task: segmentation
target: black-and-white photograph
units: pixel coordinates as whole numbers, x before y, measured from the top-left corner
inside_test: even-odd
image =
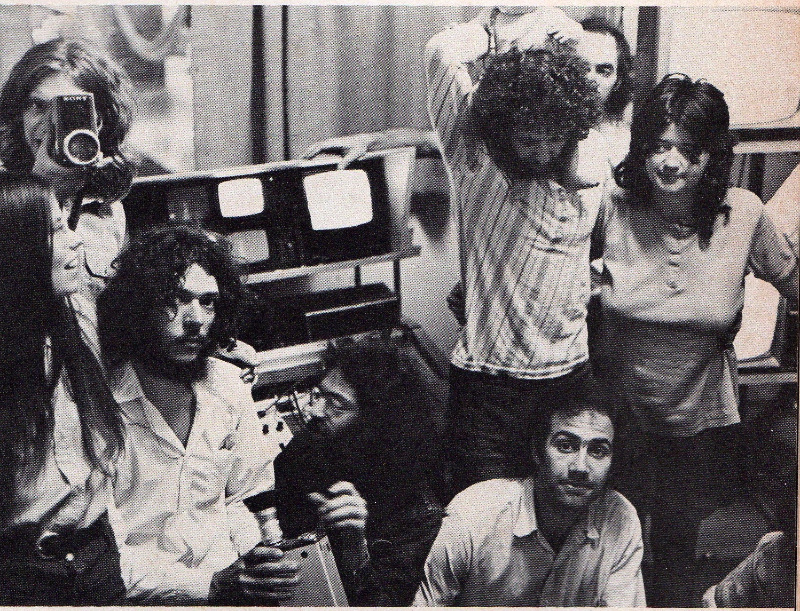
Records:
[[[306,4],[0,4],[0,552],[0,606],[235,606],[710,607],[797,608],[798,324],[800,199],[800,6],[682,6]]]

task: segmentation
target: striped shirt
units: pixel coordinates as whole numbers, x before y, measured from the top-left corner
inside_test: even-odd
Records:
[[[563,376],[588,359],[586,309],[590,294],[589,241],[602,201],[602,185],[571,193],[552,180],[509,180],[493,162],[483,142],[464,128],[477,82],[473,79],[488,48],[488,35],[480,23],[472,22],[451,27],[433,37],[426,48],[429,115],[438,133],[459,217],[462,278],[465,289],[466,325],[452,355],[452,363],[459,368],[528,379],[543,379]],[[588,138],[579,144],[580,174],[603,181],[609,176],[603,137],[593,130]]]

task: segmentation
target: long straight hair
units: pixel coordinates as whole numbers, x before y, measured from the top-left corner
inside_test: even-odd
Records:
[[[11,515],[19,477],[34,477],[42,467],[53,430],[53,391],[61,375],[65,374],[79,412],[84,449],[93,466],[106,470],[107,461],[122,447],[122,429],[119,409],[105,381],[97,360],[81,339],[75,314],[65,298],[56,296],[52,282],[51,190],[40,180],[4,174],[0,176],[0,308],[4,312],[0,319],[0,524],[6,523]],[[99,442],[93,433],[98,433],[103,441]]]
[[[30,103],[30,95],[45,79],[57,75],[66,75],[80,88],[93,94],[101,127],[99,136],[102,152],[110,160],[102,169],[91,167],[87,169],[88,182],[82,195],[114,200],[123,197],[129,189],[135,173],[133,164],[123,155],[122,144],[131,124],[134,104],[129,80],[120,67],[107,57],[83,41],[58,38],[37,45],[28,50],[14,66],[0,93],[0,159],[8,170],[20,174],[29,173],[36,160],[25,139],[22,116]]]

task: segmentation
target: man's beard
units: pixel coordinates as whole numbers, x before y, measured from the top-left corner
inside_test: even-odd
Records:
[[[138,359],[141,365],[153,373],[161,377],[180,382],[194,382],[205,377],[208,365],[208,359],[214,350],[213,342],[206,340],[196,359],[188,362],[178,361],[167,356],[159,346],[153,345],[141,351]]]
[[[564,175],[570,166],[572,156],[575,154],[578,145],[578,141],[567,141],[563,147],[559,155],[546,164],[542,164],[522,158],[512,151],[511,154],[511,163],[510,174],[515,178],[523,180],[537,180],[541,181],[551,179],[557,182],[561,183]]]

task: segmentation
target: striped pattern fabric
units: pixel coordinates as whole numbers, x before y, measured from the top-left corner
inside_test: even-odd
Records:
[[[601,204],[602,186],[570,193],[553,181],[518,180],[510,183],[489,156],[485,146],[465,126],[481,62],[488,49],[488,35],[480,24],[472,22],[455,26],[436,35],[426,46],[429,115],[440,139],[459,218],[462,273],[465,290],[467,323],[452,355],[452,363],[460,368],[528,379],[543,379],[562,376],[588,359],[586,309],[590,293],[589,260],[590,237]],[[590,139],[603,139],[598,133],[592,133]]]

